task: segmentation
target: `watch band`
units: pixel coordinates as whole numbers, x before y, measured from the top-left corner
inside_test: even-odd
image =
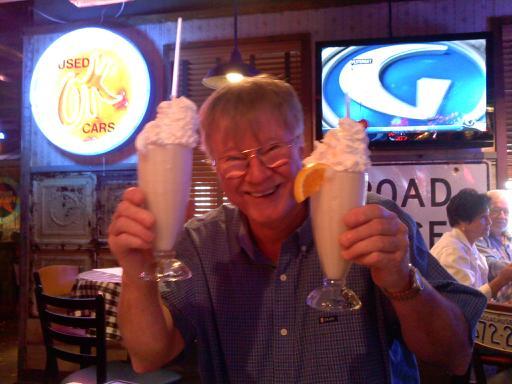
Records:
[[[382,289],[385,295],[391,300],[399,301],[403,301],[410,300],[416,297],[424,288],[423,278],[418,270],[411,264],[409,264],[409,287],[402,291],[395,292],[391,292],[385,289]]]

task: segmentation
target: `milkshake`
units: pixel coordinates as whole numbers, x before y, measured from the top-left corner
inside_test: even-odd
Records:
[[[178,276],[164,269],[177,268],[179,261],[172,258],[172,250],[178,235],[183,228],[189,196],[192,174],[193,149],[199,142],[197,109],[194,103],[185,97],[181,97],[159,103],[156,119],[148,123],[137,137],[135,144],[138,155],[138,177],[139,187],[144,191],[147,209],[155,216],[156,222],[154,246],[155,257],[166,264],[155,265],[158,276],[156,280],[163,277],[176,281]],[[142,278],[149,278],[150,271],[144,271]]]
[[[340,257],[340,246],[337,237],[347,229],[341,219],[350,209],[364,205],[367,180],[365,173],[340,171],[329,168],[325,172],[324,181],[318,193],[311,195],[310,210],[316,247],[325,277],[332,280],[340,280],[344,286],[350,263]]]
[[[310,211],[315,242],[321,265],[325,276],[324,283],[324,296],[318,297],[319,291],[307,300],[318,300],[312,306],[322,307],[319,309],[333,310],[337,306],[343,309],[356,309],[362,304],[352,291],[345,288],[345,280],[351,264],[340,257],[339,235],[346,230],[342,218],[350,209],[365,205],[367,185],[367,169],[369,164],[368,141],[364,125],[347,118],[339,120],[339,126],[327,132],[322,142],[317,143],[314,152],[303,161],[307,166],[313,164],[321,164],[326,165],[322,181],[317,192],[312,194],[310,200]],[[340,289],[344,299],[334,298]],[[345,305],[344,300],[354,300],[353,305]]]

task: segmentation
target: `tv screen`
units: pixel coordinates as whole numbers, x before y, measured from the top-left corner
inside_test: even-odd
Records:
[[[490,80],[488,76],[490,36],[486,33],[392,39],[318,42],[316,46],[317,82],[317,138],[322,138],[326,131],[337,126],[339,118],[348,117],[366,124],[371,148],[466,147],[493,146],[493,137],[487,111]]]

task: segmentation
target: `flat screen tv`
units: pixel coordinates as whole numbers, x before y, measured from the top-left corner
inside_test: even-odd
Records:
[[[491,85],[490,78],[490,35],[486,33],[465,34],[371,40],[333,41],[317,42],[316,49],[317,140],[322,138],[326,131],[338,125],[338,120],[347,116],[355,120],[364,120],[372,149],[443,148],[465,148],[493,146],[492,121],[488,112]]]

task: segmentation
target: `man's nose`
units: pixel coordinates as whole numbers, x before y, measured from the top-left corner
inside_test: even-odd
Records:
[[[266,179],[270,170],[263,162],[256,153],[248,158],[247,171],[245,179],[249,181],[257,181],[262,179]]]

